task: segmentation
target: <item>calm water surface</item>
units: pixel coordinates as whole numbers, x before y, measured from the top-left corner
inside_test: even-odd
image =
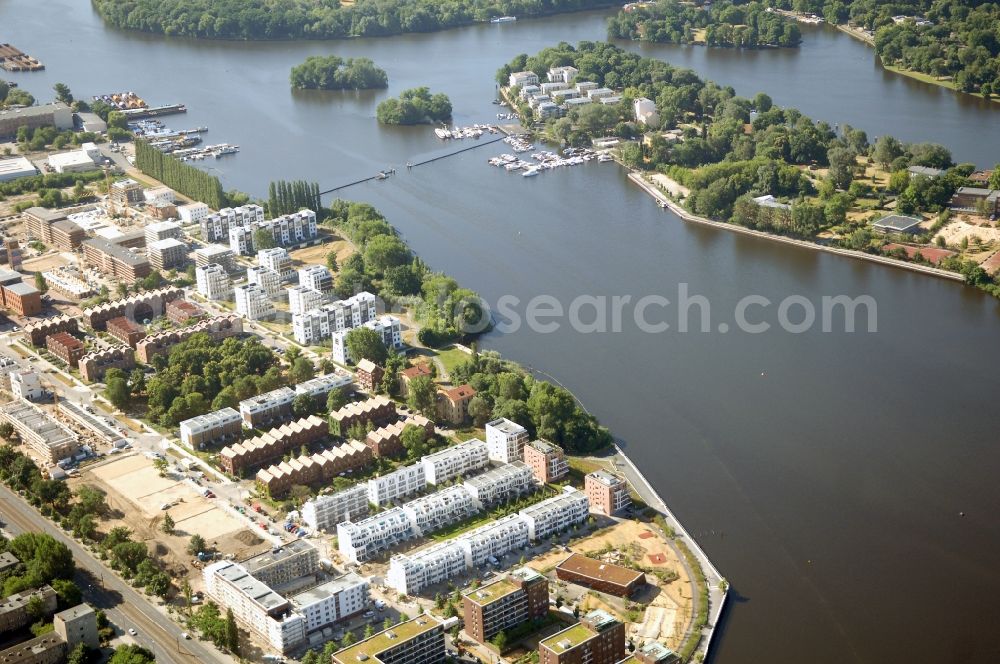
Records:
[[[818,303],[824,295],[872,295],[878,303],[877,334],[642,333],[629,323],[618,334],[534,333],[492,334],[486,344],[555,376],[607,424],[732,583],[735,593],[713,659],[717,663],[1000,662],[997,555],[1000,544],[996,398],[1000,309],[997,302],[949,282],[685,224],[660,210],[613,165],[590,165],[525,179],[489,168],[484,160],[502,150],[486,147],[343,192],[381,208],[423,258],[490,299],[550,294],[567,303],[578,295],[663,295],[674,300],[681,282],[711,302],[712,326],[729,321],[740,297],[760,293],[775,302],[796,293]],[[171,40],[106,30],[83,0],[0,0],[0,35],[46,63],[46,72],[10,76],[43,99],[56,81],[66,81],[79,96],[130,88],[154,103],[185,102],[191,112],[168,119],[177,128],[206,124],[210,141],[240,143],[242,154],[207,164],[227,185],[263,195],[271,178],[309,178],[330,187],[447,150],[424,128],[379,128],[373,119],[376,102],[409,86],[424,85],[450,94],[459,124],[492,120],[493,71],[513,56],[559,42],[604,38],[603,14],[595,13],[381,40],[252,44]],[[684,66],[750,96],[760,90],[815,117],[909,140],[943,142],[959,159],[987,166],[1000,159],[999,107],[881,71],[868,48],[833,30],[809,30],[801,51],[740,52],[632,44],[625,47]],[[288,69],[309,54],[371,57],[389,72],[390,90],[365,93],[293,93],[287,86]]]

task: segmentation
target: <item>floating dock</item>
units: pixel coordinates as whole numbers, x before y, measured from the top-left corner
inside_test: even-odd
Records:
[[[2,43],[0,46],[0,66],[5,70],[13,72],[28,71],[38,71],[46,69],[44,65],[36,59],[24,53],[17,48],[7,43]]]

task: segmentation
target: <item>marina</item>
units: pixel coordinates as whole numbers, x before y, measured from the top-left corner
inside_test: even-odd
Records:
[[[595,161],[603,163],[613,161],[611,154],[594,151],[586,148],[570,148],[564,149],[562,156],[552,151],[542,151],[531,154],[531,158],[534,162],[522,159],[512,154],[505,154],[488,159],[489,164],[509,172],[520,171],[523,177],[533,177],[544,171],[569,166],[576,166]],[[525,152],[535,147],[520,140],[516,144],[515,152]]]
[[[459,140],[469,138],[477,139],[486,133],[491,134],[496,134],[499,130],[496,125],[478,124],[462,127],[455,126],[450,130],[446,126],[434,128],[434,133],[439,139],[446,140],[452,139]]]

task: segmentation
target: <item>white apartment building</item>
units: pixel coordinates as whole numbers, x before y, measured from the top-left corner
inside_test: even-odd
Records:
[[[465,554],[467,568],[479,567],[485,564],[491,557],[498,558],[510,552],[527,546],[529,542],[529,534],[527,521],[517,514],[512,514],[490,522],[455,538]]]
[[[276,245],[280,247],[294,246],[312,241],[318,237],[318,232],[315,211],[304,209],[298,212],[254,223],[255,229],[264,229],[270,231]]]
[[[367,481],[369,502],[377,506],[383,505],[414,494],[425,489],[427,485],[424,466],[420,462],[407,466],[401,467],[394,471],[382,476],[373,478]]]
[[[377,319],[366,322],[364,326],[373,330],[381,336],[386,347],[398,349],[402,347],[401,327],[399,319],[390,315],[384,315]],[[347,364],[353,361],[346,345],[346,337],[349,330],[343,330],[332,333],[332,359],[341,364]]]
[[[29,370],[17,370],[9,372],[10,386],[10,390],[16,399],[22,399],[28,401],[35,401],[41,399],[44,393],[39,376],[35,371]]]
[[[176,195],[174,191],[168,187],[163,186],[143,190],[143,195],[145,203],[149,205],[154,205],[162,203],[167,204],[173,203],[176,199]]]
[[[462,443],[422,457],[421,462],[424,467],[427,484],[437,485],[457,477],[463,476],[489,466],[489,457],[487,443],[477,439],[471,439]]]
[[[236,287],[234,291],[236,310],[238,314],[251,320],[260,320],[274,316],[276,312],[275,308],[266,290],[257,284],[247,284]]]
[[[196,267],[201,267],[215,263],[221,265],[228,272],[233,269],[234,259],[231,249],[227,246],[216,244],[209,244],[195,250],[194,254]]]
[[[531,85],[537,85],[539,81],[538,75],[531,71],[524,71],[511,73],[508,78],[509,87]]]
[[[547,73],[547,78],[549,82],[559,82],[569,84],[577,75],[579,71],[577,68],[570,66],[561,66],[550,68]]]
[[[356,523],[346,522],[337,524],[337,534],[339,553],[349,562],[359,563],[369,559],[401,542],[406,541],[413,538],[413,529],[410,520],[401,508],[395,507]]]
[[[261,553],[240,562],[244,569],[257,580],[269,586],[278,587],[305,576],[314,575],[319,569],[319,551],[309,542],[303,539],[297,539],[286,544]]]
[[[230,228],[246,226],[256,222],[262,222],[264,218],[263,208],[257,205],[250,204],[234,208],[224,208],[213,214],[206,213],[200,220],[202,239],[208,242],[228,242]]]
[[[505,418],[500,418],[486,424],[487,443],[489,450],[489,459],[503,463],[510,463],[523,459],[523,452],[524,446],[528,441],[528,434],[525,428]]]
[[[299,284],[304,287],[323,293],[331,291],[334,285],[333,276],[329,269],[322,265],[310,265],[306,267],[298,270]]]
[[[523,518],[527,524],[529,539],[535,541],[585,521],[589,514],[589,501],[584,493],[577,490],[572,487],[566,487],[560,495],[539,502],[520,511],[519,516]]]
[[[286,419],[291,412],[291,406],[297,393],[289,387],[281,387],[269,392],[239,402],[239,413],[244,426],[251,428],[276,420]]]
[[[352,571],[317,586],[290,596],[289,601],[296,612],[305,619],[307,633],[315,631],[366,610],[369,600],[369,581]]]
[[[228,407],[179,422],[180,439],[184,444],[193,449],[200,449],[206,445],[232,437],[240,431],[241,418],[239,412]]]
[[[312,310],[321,306],[325,300],[324,294],[301,285],[295,285],[287,289],[289,308],[294,320],[294,316],[301,316]]]
[[[334,390],[349,386],[353,383],[353,376],[345,371],[341,370],[337,370],[332,373],[316,377],[298,384],[294,388],[296,395],[303,394],[307,394],[317,399],[321,399],[325,402],[327,395]]]
[[[254,230],[254,226],[240,226],[238,227],[230,227],[228,233],[228,243],[230,248],[234,255],[243,256],[249,256],[253,255],[255,246],[253,238]]]
[[[400,593],[411,595],[416,594],[431,585],[447,580],[475,567],[483,566],[492,558],[498,558],[512,551],[526,547],[529,543],[527,522],[518,515],[508,515],[448,541],[439,543],[412,554],[392,556],[385,583]]]
[[[306,621],[303,616],[293,611],[291,604],[265,584],[252,577],[241,565],[226,560],[208,565],[203,572],[206,593],[219,604],[223,611],[231,608],[235,618],[253,632],[264,639],[271,647],[281,653],[289,652],[306,641]]]
[[[468,517],[477,511],[476,506],[468,492],[461,486],[452,486],[431,494],[413,500],[402,505],[402,509],[411,522],[415,536],[422,536],[430,534]]]
[[[336,332],[354,328],[374,319],[376,315],[375,296],[367,292],[361,292],[345,300],[340,300],[323,305],[299,315],[292,315],[293,334],[297,342],[304,345],[314,344],[323,339],[329,338]]]
[[[166,270],[179,267],[187,262],[188,246],[183,242],[175,238],[168,238],[147,243],[147,255],[150,265],[157,270]]]
[[[199,202],[183,205],[177,208],[179,218],[184,224],[199,223],[209,215],[210,209],[207,204]]]
[[[212,301],[227,301],[233,298],[234,290],[232,282],[227,272],[223,266],[217,263],[211,263],[202,267],[196,267],[196,288],[198,293]]]
[[[659,116],[657,111],[655,102],[647,98],[642,97],[634,99],[634,115],[636,121],[645,124],[654,124],[659,121]]]
[[[279,273],[261,265],[248,267],[247,270],[247,278],[248,284],[253,284],[259,286],[267,295],[272,300],[277,298],[280,294],[281,278]]]
[[[282,281],[288,281],[294,272],[292,265],[292,260],[286,249],[279,247],[259,250],[257,254],[258,264],[278,274]]]
[[[182,233],[180,225],[175,222],[169,221],[162,221],[145,226],[144,232],[147,246],[157,241],[169,239],[181,239]]]
[[[386,584],[403,595],[414,595],[431,585],[453,578],[467,569],[465,554],[455,541],[448,541],[437,544],[411,555],[396,555],[392,557],[386,577]]]
[[[463,486],[469,494],[478,509],[485,509],[501,503],[508,502],[535,489],[533,474],[530,468],[522,462],[517,461],[512,463],[499,466],[480,475],[469,478],[464,482]]]
[[[368,516],[369,508],[367,488],[366,484],[359,484],[335,493],[316,497],[304,503],[300,511],[303,520],[313,531],[331,531],[339,524],[346,521],[351,521]]]

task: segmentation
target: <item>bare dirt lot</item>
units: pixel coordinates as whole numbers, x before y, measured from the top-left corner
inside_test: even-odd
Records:
[[[676,573],[679,578],[669,583],[662,583],[655,575],[647,574],[647,581],[653,587],[641,593],[637,599],[646,607],[640,623],[628,623],[628,634],[638,641],[659,640],[673,648],[679,648],[683,640],[684,630],[691,616],[693,585],[673,546],[649,525],[634,520],[623,520],[611,527],[570,545],[571,551],[583,553],[594,553],[612,549],[611,553],[604,556],[609,562],[619,562],[625,554],[644,568]],[[529,566],[541,571],[549,570],[570,555],[561,550],[554,550],[529,562]],[[605,601],[600,596],[588,595],[582,602],[582,609],[603,608],[621,616],[621,610]]]
[[[322,244],[292,251],[288,254],[298,266],[315,264],[326,265],[326,255],[331,251],[336,251],[339,265],[355,251],[353,244],[344,238],[325,230],[320,230],[320,236],[323,240]]]
[[[201,587],[201,575],[189,567],[192,557],[186,550],[191,535],[198,533],[222,555],[232,554],[239,560],[266,548],[264,541],[230,513],[216,504],[216,500],[203,498],[188,482],[171,476],[161,477],[149,458],[139,455],[127,455],[97,464],[84,471],[74,482],[95,485],[107,492],[107,502],[114,517],[101,523],[101,531],[106,532],[116,526],[123,525],[129,528],[161,557],[177,579],[193,571],[189,580],[195,590]],[[173,504],[168,510],[176,525],[173,534],[162,533],[161,526],[165,511],[159,508],[166,503]]]
[[[70,261],[60,253],[51,253],[25,260],[22,265],[25,271],[38,272],[50,270],[70,264]]]
[[[995,242],[1000,241],[1000,228],[984,219],[977,217],[971,217],[969,221],[959,219],[946,224],[939,232],[936,237],[943,237],[949,246],[959,245],[964,238],[968,238],[970,244],[974,242],[974,238],[978,237],[983,243]]]

